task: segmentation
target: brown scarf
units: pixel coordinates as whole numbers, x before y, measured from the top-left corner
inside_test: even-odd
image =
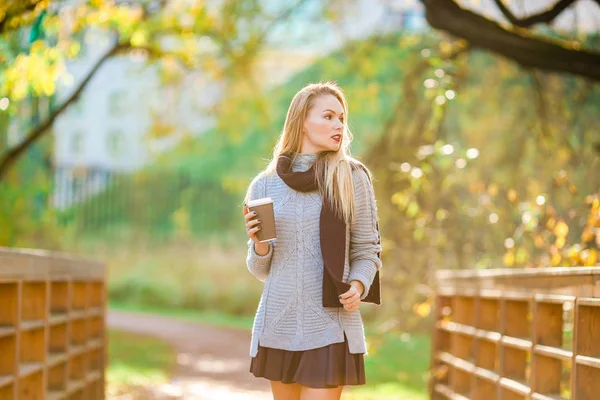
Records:
[[[324,307],[343,307],[337,296],[349,290],[350,285],[343,282],[343,277],[345,257],[346,233],[346,226],[345,221],[337,216],[334,212],[329,201],[324,199],[320,217],[320,242],[324,265],[323,282],[323,293],[322,302]],[[308,170],[303,172],[295,172],[291,170],[292,159],[288,156],[283,155],[278,158],[277,167],[277,172],[281,179],[292,189],[302,192],[309,192],[317,190],[317,184],[314,165]],[[367,296],[360,301],[381,305],[379,270],[377,271]],[[355,163],[351,163],[352,168],[360,167],[364,169],[362,165]],[[380,243],[379,227],[377,222],[378,244]],[[382,256],[378,252],[378,257]]]

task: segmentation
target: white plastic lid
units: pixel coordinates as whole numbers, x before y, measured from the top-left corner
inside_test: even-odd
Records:
[[[257,199],[249,201],[248,203],[248,207],[253,207],[262,205],[266,204],[271,203],[273,202],[271,198],[270,197],[266,197],[266,198]]]

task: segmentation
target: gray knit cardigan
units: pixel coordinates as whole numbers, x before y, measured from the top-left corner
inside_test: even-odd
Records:
[[[322,200],[318,192],[298,192],[287,186],[277,174],[267,176],[263,171],[252,180],[249,188],[250,200],[265,197],[272,197],[274,204],[277,238],[270,242],[268,253],[262,257],[257,254],[252,240],[248,239],[247,268],[255,277],[264,282],[264,286],[253,324],[250,356],[255,357],[259,346],[289,350],[308,350],[344,341],[345,332],[350,352],[368,354],[360,310],[347,311],[343,308],[322,307],[322,291],[323,261],[321,254],[319,224]],[[377,220],[377,207],[373,189],[369,178],[364,171],[357,169],[353,173],[355,196],[355,220],[346,228],[346,257],[344,269],[344,282],[359,280],[365,288],[362,298],[366,297],[381,262],[377,254],[382,250],[378,243]],[[292,165],[292,171],[306,171],[314,164],[317,154],[299,153]]]

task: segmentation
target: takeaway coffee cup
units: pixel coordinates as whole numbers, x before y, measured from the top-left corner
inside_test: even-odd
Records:
[[[263,221],[259,224],[262,228],[256,232],[259,242],[266,242],[276,238],[275,220],[274,215],[273,200],[269,197],[248,201],[248,208],[249,212],[254,211],[257,213],[256,219],[260,219]]]

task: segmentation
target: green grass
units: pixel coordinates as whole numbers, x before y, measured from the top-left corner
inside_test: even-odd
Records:
[[[203,323],[217,326],[247,330],[251,330],[253,323],[253,317],[247,316],[231,316],[215,311],[203,311],[189,309],[171,308],[152,306],[145,306],[109,301],[109,307],[115,310],[137,312],[160,315],[176,318],[188,321]]]
[[[123,388],[134,386],[146,386],[150,384],[158,384],[168,382],[170,371],[176,360],[176,353],[168,344],[156,338],[112,330],[108,330],[108,344],[109,359],[107,373],[108,390],[109,394],[123,391]]]
[[[400,399],[405,400],[424,400],[429,398],[424,390],[415,390],[398,383],[371,384],[369,381],[366,386],[352,387],[346,387],[343,392],[342,400],[396,400]]]
[[[392,333],[378,335],[374,327],[366,326],[365,330],[369,344],[369,353],[365,358],[365,366],[367,377],[367,385],[358,387],[347,387],[344,391],[344,400],[350,400],[388,399],[421,400],[426,399],[426,379],[429,361],[430,347],[430,339],[428,335],[415,335]],[[252,329],[253,317],[246,317],[230,316],[222,313],[179,309],[171,309],[147,306],[143,307],[110,302],[109,307],[114,310],[129,311],[163,315],[184,320],[209,324],[216,326],[248,330]]]
[[[365,367],[367,378],[367,386],[350,387],[346,390],[350,394],[347,400],[370,399],[384,399],[423,400],[427,398],[426,391],[426,380],[429,363],[430,345],[430,339],[428,335],[414,335],[394,333],[388,333],[381,335],[377,335],[372,327],[366,325],[365,329],[369,346],[369,354],[365,356]]]

